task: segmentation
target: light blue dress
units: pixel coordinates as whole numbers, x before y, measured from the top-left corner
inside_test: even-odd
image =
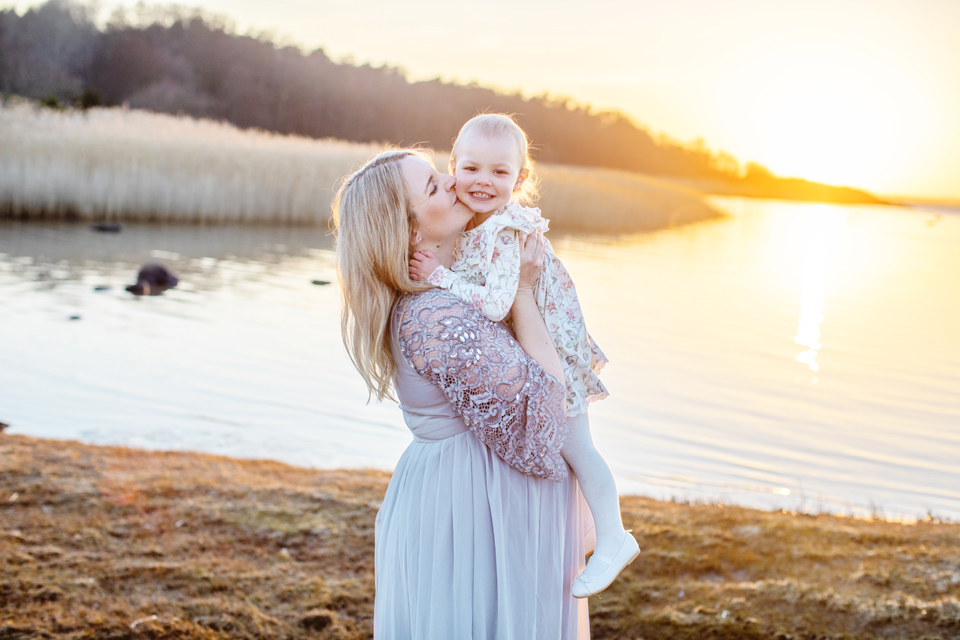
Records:
[[[374,637],[383,640],[586,640],[589,636],[587,604],[570,596],[570,585],[585,563],[584,504],[577,483],[560,456],[566,425],[561,409],[565,388],[527,356],[502,324],[495,324],[448,292],[433,290],[400,300],[390,329],[398,371],[394,381],[406,423],[415,437],[398,462],[376,520]]]

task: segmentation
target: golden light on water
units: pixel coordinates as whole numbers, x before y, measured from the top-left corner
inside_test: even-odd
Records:
[[[801,306],[795,343],[807,348],[796,355],[797,361],[806,364],[813,373],[820,372],[820,365],[817,360],[821,347],[821,324],[824,320],[825,304],[825,291],[832,261],[846,221],[846,215],[836,208],[823,205],[814,205],[803,215],[803,237],[799,243],[805,255],[802,280]]]

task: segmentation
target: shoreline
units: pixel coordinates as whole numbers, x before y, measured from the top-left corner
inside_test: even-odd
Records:
[[[242,460],[197,453],[146,451],[0,434],[0,562],[0,637],[69,637],[237,638],[270,637],[369,638],[372,631],[374,517],[391,474],[372,470],[312,470],[265,460]],[[912,524],[823,515],[790,514],[714,504],[683,504],[627,495],[621,498],[625,526],[634,529],[644,552],[604,594],[590,600],[592,638],[657,638],[956,637],[960,632],[960,524],[920,521]]]

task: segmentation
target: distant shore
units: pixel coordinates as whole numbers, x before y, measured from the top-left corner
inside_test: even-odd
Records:
[[[733,196],[752,198],[774,199],[835,204],[858,204],[893,205],[897,202],[881,198],[863,190],[849,187],[828,185],[795,178],[785,178],[770,176],[750,177],[737,180],[695,180],[665,177],[661,179],[666,183],[688,188],[704,195]]]
[[[390,475],[379,471],[317,471],[261,460],[239,460],[196,453],[154,452],[0,434],[0,637],[301,638],[369,639],[372,633],[374,519]],[[896,637],[955,638],[960,634],[960,523],[920,522],[911,524],[763,511],[720,505],[690,505],[626,496],[621,502],[626,526],[634,529],[644,553],[602,597],[590,600],[592,638],[865,638]]]

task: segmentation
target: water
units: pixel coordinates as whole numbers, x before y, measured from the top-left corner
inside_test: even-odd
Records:
[[[577,283],[591,331],[612,360],[602,374],[613,396],[591,408],[594,438],[616,473],[621,492],[777,508],[913,518],[928,515],[960,519],[960,212],[938,209],[817,205],[726,198],[715,201],[731,214],[723,220],[653,233],[616,237],[550,234]],[[306,466],[391,468],[411,439],[394,404],[366,404],[366,391],[339,343],[337,285],[313,286],[312,279],[335,280],[331,239],[325,230],[261,227],[126,226],[120,235],[94,234],[83,225],[2,224],[0,228],[0,416],[13,433],[160,449],[186,449],[243,457],[266,457]],[[162,261],[180,276],[182,285],[160,297],[138,299],[125,292],[141,262]]]

